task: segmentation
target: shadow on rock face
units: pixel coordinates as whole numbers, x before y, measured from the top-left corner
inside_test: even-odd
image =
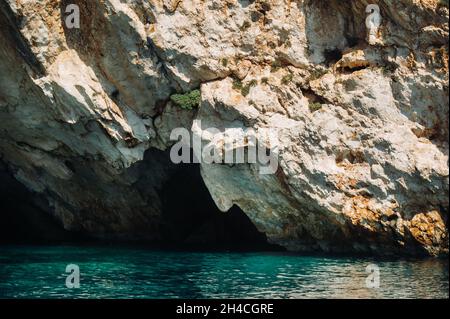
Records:
[[[151,191],[153,200],[157,200],[162,211],[159,222],[161,222],[159,238],[157,242],[135,239],[132,243],[154,244],[158,247],[170,247],[180,249],[206,249],[210,250],[219,249],[244,250],[281,250],[278,246],[268,244],[265,235],[259,232],[242,210],[235,206],[229,211],[225,213],[218,210],[201,177],[199,164],[185,164],[175,165],[170,162],[168,153],[152,149],[147,152],[145,158],[137,168],[141,169],[139,182],[134,185],[140,192]],[[60,222],[50,214],[52,210],[47,205],[46,200],[33,193],[14,178],[4,165],[0,163],[0,214],[1,219],[0,228],[0,243],[31,243],[53,242],[51,243],[89,241],[89,238],[96,238],[95,234],[82,234],[64,230]],[[158,178],[154,167],[164,167],[164,178]],[[121,242],[113,237],[102,241]],[[155,208],[150,205],[147,209],[151,210]],[[128,237],[133,239],[133,233]]]
[[[78,235],[64,230],[60,223],[45,211],[39,204],[46,205],[45,200],[39,198],[13,177],[5,168],[1,162],[0,165],[0,243],[36,243],[62,241],[70,241],[82,238]]]
[[[177,170],[163,186],[161,192],[161,197],[163,208],[163,216],[162,237],[170,243],[177,243],[190,248],[225,249],[244,250],[253,249],[280,250],[278,246],[268,244],[266,236],[259,232],[244,212],[239,207],[234,206],[227,212],[222,212],[218,209],[202,179],[200,172],[200,166],[196,164],[183,164],[178,166]]]

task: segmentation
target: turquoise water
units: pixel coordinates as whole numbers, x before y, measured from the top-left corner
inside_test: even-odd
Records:
[[[378,260],[370,258],[338,258],[308,257],[285,253],[180,252],[149,250],[144,248],[114,247],[58,246],[0,246],[0,298],[448,298],[449,281],[448,270],[448,260]],[[80,287],[72,289],[66,288],[66,268],[67,264],[77,264],[80,269]],[[380,271],[380,287],[376,289],[366,288],[366,267],[370,264],[376,264]]]

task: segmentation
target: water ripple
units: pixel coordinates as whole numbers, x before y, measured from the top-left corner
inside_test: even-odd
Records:
[[[0,298],[448,298],[449,281],[448,272],[448,260],[427,259],[423,260],[380,260],[364,258],[337,258],[307,257],[290,254],[270,253],[199,253],[152,251],[141,249],[120,247],[34,246],[2,246],[0,250]],[[65,285],[66,276],[65,269],[67,264],[77,264],[80,268],[81,274],[80,289],[68,289]],[[374,263],[380,267],[380,289],[370,289],[366,287],[366,266]]]

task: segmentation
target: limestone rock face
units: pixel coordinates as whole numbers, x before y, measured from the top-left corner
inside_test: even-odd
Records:
[[[49,203],[45,209],[69,229],[100,237],[160,239],[161,213],[160,186],[171,177],[172,162],[155,149],[168,152],[173,143],[169,135],[174,128],[185,127],[204,138],[203,143],[217,143],[205,136],[208,128],[270,129],[278,135],[278,166],[274,174],[260,174],[260,164],[201,164],[202,176],[217,206],[226,213],[233,205],[239,206],[269,241],[295,251],[353,252],[384,254],[448,254],[449,169],[448,164],[449,113],[448,54],[448,2],[437,0],[351,0],[347,1],[285,0],[179,0],[175,1],[111,0],[1,0],[0,5],[0,157],[18,180]],[[382,21],[374,46],[367,43],[366,6],[377,3],[381,10]],[[170,100],[171,95],[190,91],[200,88],[201,100],[198,110],[183,110]],[[66,21],[70,4],[76,4],[80,12],[80,28],[69,28]]]

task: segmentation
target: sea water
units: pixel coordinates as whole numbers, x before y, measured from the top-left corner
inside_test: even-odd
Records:
[[[0,246],[0,298],[449,298],[448,260],[431,258],[423,259],[336,257],[304,256],[297,254],[274,252],[195,252],[158,250],[140,247],[67,245],[67,246]],[[68,265],[74,265],[79,268],[79,288],[68,288],[67,278],[74,274],[65,272]],[[374,274],[366,271],[375,266],[379,273],[379,287],[373,287],[367,277]]]

